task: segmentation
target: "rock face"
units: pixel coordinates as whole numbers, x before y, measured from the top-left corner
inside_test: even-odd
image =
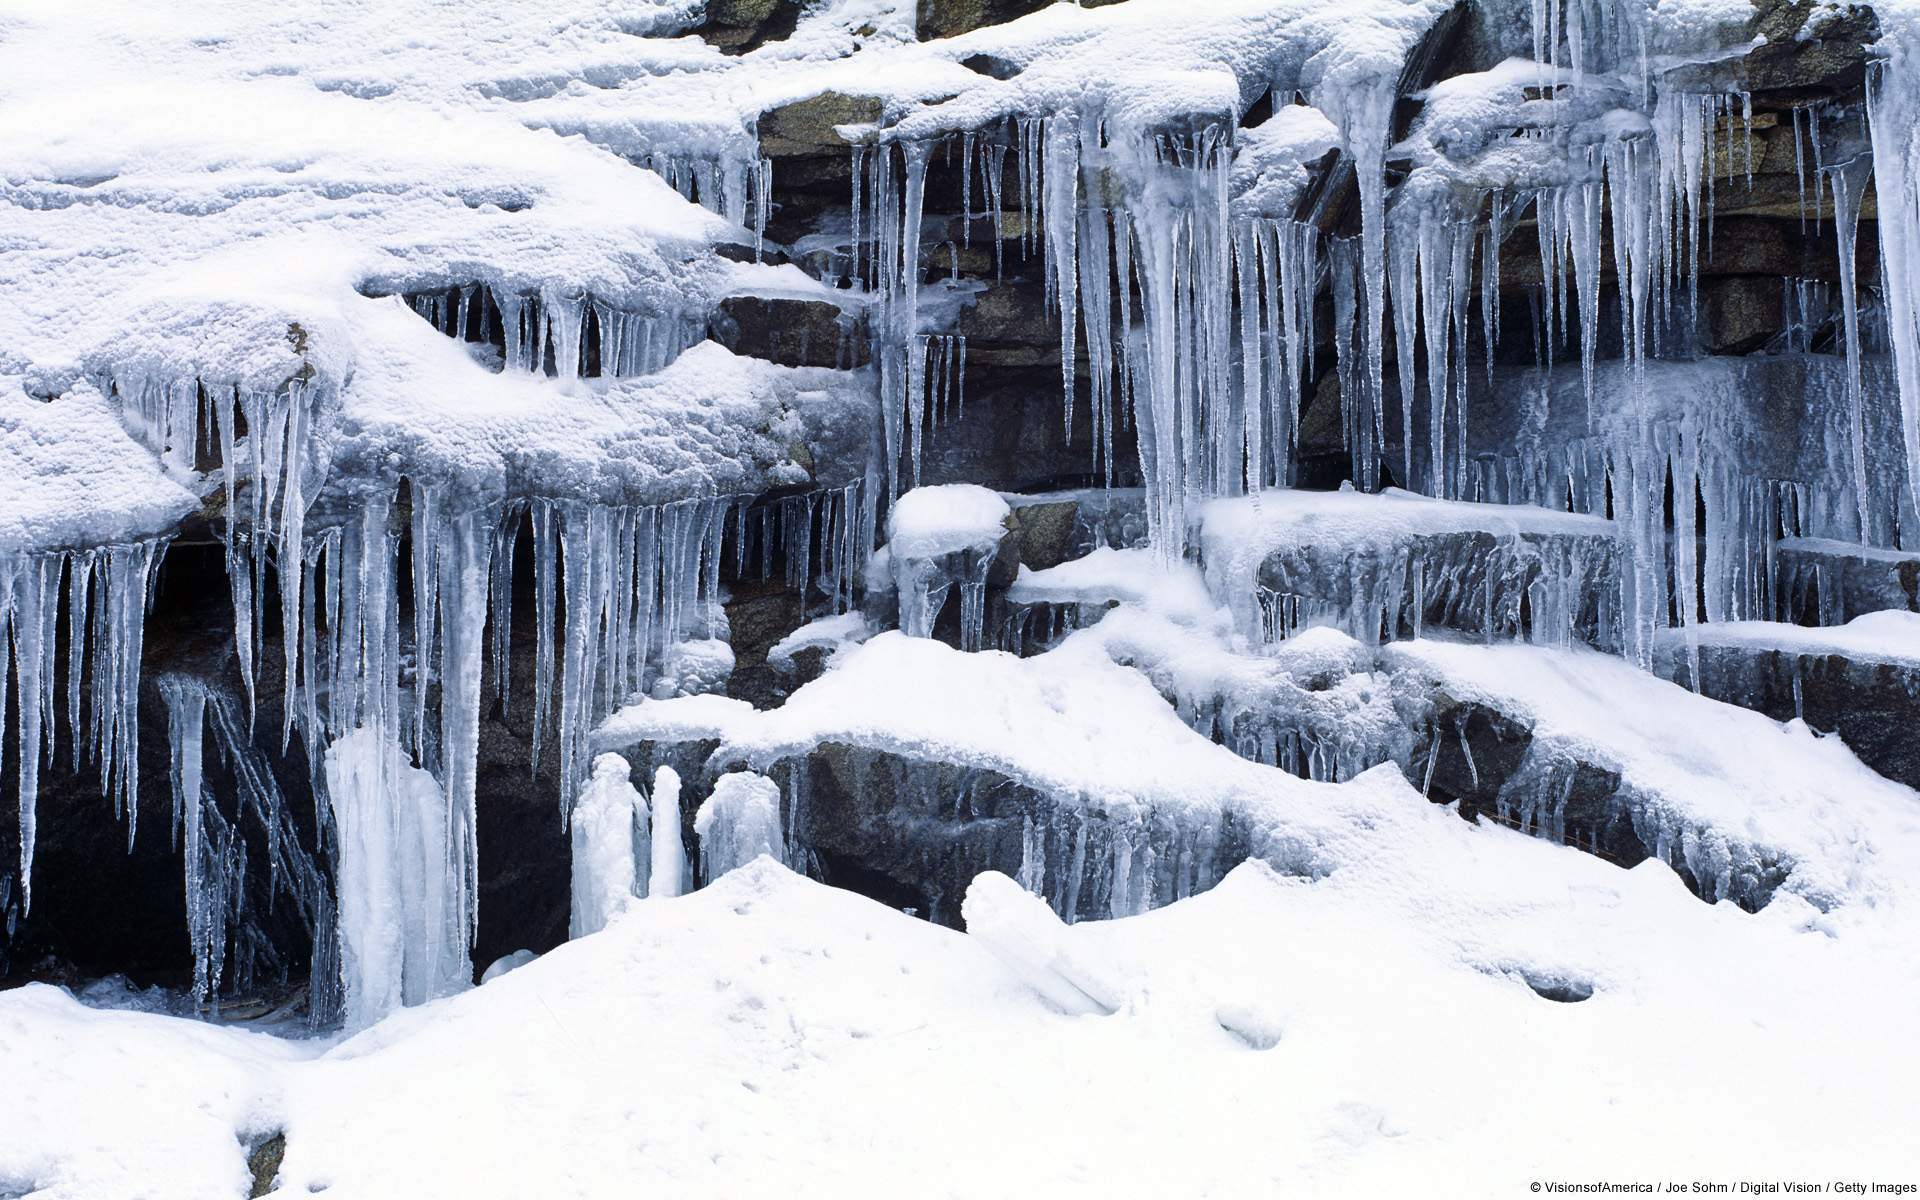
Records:
[[[1837,626],[1868,613],[1888,610],[1920,612],[1920,553],[1879,549],[1823,539],[1783,538],[1776,546],[1783,613],[1791,620]]]

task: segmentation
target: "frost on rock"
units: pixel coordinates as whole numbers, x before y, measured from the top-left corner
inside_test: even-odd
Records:
[[[1419,636],[1429,627],[1558,645],[1582,640],[1608,649],[1622,645],[1622,602],[1618,591],[1623,553],[1612,521],[1525,506],[1434,501],[1391,489],[1386,494],[1269,492],[1255,499],[1216,502],[1205,511],[1204,538],[1209,585],[1232,607],[1241,631],[1253,641],[1277,642],[1306,626],[1330,623],[1366,643]]]

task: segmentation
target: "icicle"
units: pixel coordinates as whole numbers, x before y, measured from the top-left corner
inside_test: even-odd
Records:
[[[1894,350],[1910,502],[1920,511],[1920,296],[1916,292],[1920,279],[1920,60],[1920,38],[1906,28],[1884,32],[1879,47],[1886,57],[1869,76],[1867,95],[1882,266],[1881,276],[1887,300],[1889,336]],[[1912,533],[1906,532],[1902,540],[1911,546]]]
[[[1863,157],[1830,170],[1838,244],[1846,370],[1846,385],[1853,483],[1858,521],[1858,540],[1865,545],[1875,542],[1866,459],[1865,403],[1861,375],[1861,354],[1856,283],[1855,251],[1858,213],[1855,202],[1856,189],[1863,193],[1871,162]]]
[[[1044,122],[1044,213],[1047,234],[1045,248],[1051,287],[1058,307],[1063,381],[1063,425],[1065,440],[1071,441],[1075,383],[1076,336],[1079,324],[1078,259],[1076,228],[1081,212],[1079,186],[1081,133],[1075,117],[1063,116]]]
[[[429,774],[410,765],[397,745],[365,727],[338,740],[325,752],[326,781],[338,834],[339,932],[346,1029],[351,1032],[366,1028],[396,1008],[454,994],[470,986],[471,968],[466,939],[467,917],[461,892],[473,864],[449,860],[445,799]]]

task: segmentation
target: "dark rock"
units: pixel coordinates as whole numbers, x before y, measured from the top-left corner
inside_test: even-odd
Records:
[[[247,1166],[252,1178],[252,1186],[249,1195],[250,1199],[268,1196],[272,1192],[274,1182],[285,1154],[286,1140],[284,1133],[277,1132],[251,1146],[247,1159]]]
[[[1704,305],[1707,348],[1714,354],[1747,354],[1762,347],[1782,329],[1783,280],[1777,277],[1739,275],[1714,280],[1705,287]]]
[[[850,143],[836,131],[836,126],[873,125],[882,118],[883,102],[875,97],[849,95],[832,91],[764,112],[759,116],[757,126],[762,154],[775,159],[794,156],[818,156],[824,151],[834,151],[844,159]],[[776,166],[777,175],[783,168]]]
[[[919,0],[916,23],[917,38],[922,41],[951,37],[978,28],[1005,23],[1047,7],[1053,0]],[[1119,2],[1119,0],[1081,0],[1081,6],[1091,8]]]
[[[870,350],[863,322],[846,314],[839,305],[830,302],[734,295],[721,301],[709,329],[711,338],[735,353],[788,366],[809,366],[848,369],[866,365]]]
[[[706,21],[692,32],[727,54],[745,54],[771,41],[784,40],[791,35],[805,6],[804,0],[708,0]]]
[[[1817,22],[1810,31],[1815,36],[1802,40],[1799,35],[1819,5],[1815,0],[1758,0],[1749,28],[1749,37],[1757,35],[1765,40],[1740,61],[1744,90],[1793,89],[1801,92],[1818,88],[1836,94],[1861,87],[1866,77],[1867,48],[1879,40],[1880,28],[1876,14],[1867,5],[1848,5]]]
[[[1096,469],[1091,400],[1085,379],[1078,380],[1070,434],[1066,424],[1056,348],[1053,367],[998,369],[978,364],[969,341],[963,402],[951,392],[944,411],[931,403],[923,429],[919,484],[974,482],[998,491],[1032,493],[1099,485],[1105,481]],[[1138,484],[1138,461],[1132,425],[1119,425],[1116,407],[1113,449],[1116,484],[1128,487]],[[902,489],[915,485],[910,454],[903,451],[900,468]]]
[[[726,692],[730,697],[747,700],[759,708],[776,708],[799,683],[794,677],[773,667],[766,659],[770,648],[807,621],[802,597],[779,580],[734,583],[732,589],[733,597],[725,606],[731,632],[730,642],[737,661]]]
[[[1501,786],[1518,771],[1532,743],[1532,728],[1482,704],[1459,701],[1441,692],[1435,699],[1432,730],[1425,732],[1410,765],[1409,777],[1434,803],[1458,802],[1460,815],[1471,820],[1481,811],[1495,812]]]
[[[1050,568],[1076,556],[1076,532],[1080,506],[1075,500],[1015,505],[1012,510],[1010,524],[1018,563],[1034,570]]]

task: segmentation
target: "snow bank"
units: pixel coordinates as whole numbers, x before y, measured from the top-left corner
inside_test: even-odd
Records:
[[[1865,768],[1838,738],[1821,738],[1799,721],[1783,726],[1759,714],[1701,697],[1609,656],[1522,646],[1483,647],[1425,641],[1398,644],[1382,651],[1382,663],[1397,673],[1396,683],[1438,687],[1457,701],[1478,701],[1533,727],[1529,758],[1502,796],[1502,814],[1561,833],[1566,793],[1555,787],[1555,761],[1583,761],[1620,774],[1616,803],[1654,857],[1686,865],[1709,898],[1765,899],[1772,882],[1821,909],[1876,902],[1909,886],[1894,864],[1905,859],[1920,832],[1920,797]]]
[[[405,1011],[339,1046],[286,1043],[144,1014],[91,1012],[43,986],[0,994],[0,1044],[15,1084],[0,1094],[0,1118],[23,1135],[0,1142],[0,1181],[59,1200],[196,1197],[242,1190],[240,1133],[286,1132],[279,1190],[341,1197],[599,1195],[613,1189],[833,1196],[916,1191],[935,1160],[952,1194],[1249,1195],[1287,1187],[1384,1192],[1418,1176],[1438,1195],[1475,1195],[1544,1178],[1611,1178],[1622,1144],[1635,1146],[1634,1170],[1683,1178],[1703,1160],[1794,1178],[1845,1155],[1850,1174],[1901,1179],[1904,1116],[1920,1098],[1907,998],[1920,977],[1903,906],[1824,916],[1789,896],[1758,916],[1700,904],[1657,862],[1630,871],[1498,828],[1474,827],[1402,788],[1371,805],[1377,856],[1312,884],[1249,863],[1208,893],[1140,917],[1061,928],[991,878],[971,901],[979,932],[946,931],[758,861],[681,901],[638,901],[626,918],[455,999]],[[1054,975],[1097,988],[1111,1015],[1065,1015],[987,948],[1010,952],[1015,938]],[[1723,1075],[1756,1081],[1699,1102],[1699,1080]],[[1529,1078],[1531,1103],[1512,1105],[1512,1079]],[[1592,995],[1578,1004],[1542,998],[1557,987]],[[1552,1147],[1546,1158],[1514,1157],[1515,1144]],[[992,1146],[993,1153],[952,1156],[954,1145]]]

